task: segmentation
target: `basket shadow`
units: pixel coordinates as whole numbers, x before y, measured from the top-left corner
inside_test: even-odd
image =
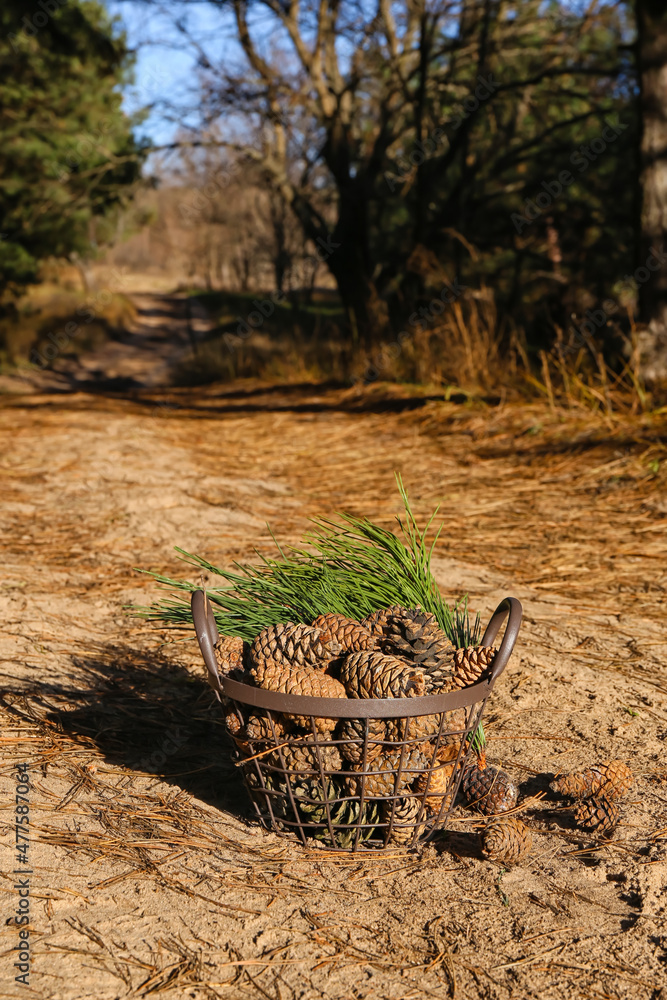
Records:
[[[109,763],[139,774],[150,775],[177,787],[213,807],[226,811],[245,821],[253,819],[254,811],[240,772],[231,759],[232,746],[227,736],[220,704],[206,682],[159,653],[139,651],[128,646],[109,645],[100,647],[88,655],[72,657],[72,665],[89,679],[90,687],[67,691],[67,706],[50,712],[47,718],[72,739],[94,745]]]

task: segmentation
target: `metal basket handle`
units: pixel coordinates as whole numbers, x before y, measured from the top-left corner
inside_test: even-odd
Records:
[[[516,598],[506,597],[497,607],[484,633],[481,644],[485,646],[492,645],[504,621],[508,619],[501,645],[493,662],[493,668],[488,683],[493,685],[504,669],[509,659],[516,641],[522,620],[522,605]],[[192,593],[191,605],[194,624],[199,645],[208,673],[209,682],[219,700],[223,690],[217,667],[214,646],[220,637],[210,603],[203,590],[197,590]]]
[[[196,634],[201,653],[207,668],[209,682],[219,701],[223,690],[218,672],[214,647],[219,638],[219,634],[211,606],[204,590],[197,590],[192,593],[191,608]]]
[[[498,652],[494,659],[490,681],[493,685],[504,669],[509,659],[516,641],[522,620],[522,605],[516,598],[506,597],[497,607],[484,633],[481,643],[484,647],[492,645],[505,619],[509,616],[504,635]]]

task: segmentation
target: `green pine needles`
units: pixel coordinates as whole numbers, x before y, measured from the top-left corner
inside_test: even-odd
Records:
[[[278,546],[278,558],[259,557],[260,565],[235,563],[234,570],[219,569],[203,558],[177,548],[186,563],[219,577],[222,585],[206,589],[220,633],[252,640],[264,627],[289,621],[309,623],[322,612],[338,612],[358,620],[378,609],[397,604],[407,607],[419,606],[435,615],[440,625],[457,647],[478,645],[480,632],[479,615],[471,623],[467,611],[467,595],[452,608],[442,598],[430,568],[433,550],[442,530],[442,524],[430,542],[427,537],[438,511],[437,507],[422,530],[417,527],[401,477],[396,477],[406,516],[398,519],[398,535],[363,518],[339,513],[339,521],[323,518],[314,520],[315,529],[304,537],[306,548]],[[174,628],[193,628],[188,596],[198,585],[151,573],[160,584],[177,591],[147,608],[135,609],[138,615]]]

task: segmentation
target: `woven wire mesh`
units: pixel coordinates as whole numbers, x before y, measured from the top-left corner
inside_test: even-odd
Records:
[[[448,821],[473,739],[494,684],[507,664],[519,631],[522,613],[520,602],[512,596],[502,599],[487,626],[480,645],[490,647],[507,618],[506,628],[488,679],[463,690],[428,697],[373,700],[331,699],[282,694],[250,686],[219,675],[213,647],[219,636],[212,610],[203,590],[192,594],[192,612],[198,641],[213,690],[226,707],[227,730],[236,745],[239,761],[260,822],[280,835],[296,836],[304,844],[319,842],[335,851],[371,850],[395,845],[412,846],[427,840]]]
[[[322,734],[315,717],[310,717],[310,729],[293,730],[286,715],[267,710],[260,712],[234,700],[228,713],[228,731],[236,746],[239,762],[260,823],[278,834],[297,838],[305,845],[314,841],[334,851],[376,850],[394,846],[414,846],[429,839],[445,825],[453,807],[470,745],[487,699],[453,711],[394,719],[354,719],[360,735],[352,738],[341,719],[331,733]]]

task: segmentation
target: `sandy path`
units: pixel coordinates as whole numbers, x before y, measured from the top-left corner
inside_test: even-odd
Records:
[[[664,428],[647,422],[611,428],[555,423],[542,411],[475,412],[435,402],[410,410],[383,393],[362,395],[317,387],[275,388],[249,385],[202,391],[136,391],[131,397],[87,392],[5,397],[0,412],[2,440],[2,681],[5,693],[2,785],[13,794],[12,764],[24,760],[31,770],[31,990],[13,982],[17,927],[3,924],[2,995],[68,998],[144,996],[157,990],[174,997],[367,998],[459,997],[664,997],[667,993],[667,771],[663,753],[667,734],[665,473],[654,469],[665,453]],[[227,763],[219,718],[192,642],[160,647],[163,635],[124,615],[124,604],[154,599],[156,586],[134,566],[188,576],[172,550],[175,543],[221,564],[270,546],[267,520],[282,538],[297,540],[311,515],[343,507],[387,523],[399,512],[392,470],[401,471],[421,516],[440,500],[446,525],[435,566],[447,597],[470,591],[472,605],[486,616],[507,592],[517,595],[527,611],[518,650],[492,698],[487,717],[491,760],[502,761],[528,795],[546,790],[544,773],[611,756],[630,761],[638,777],[615,839],[585,854],[592,841],[570,829],[548,798],[534,811],[534,850],[524,865],[505,873],[477,856],[470,817],[460,818],[453,833],[421,854],[342,860],[304,851],[254,826],[236,770]],[[14,913],[13,799],[4,796],[2,817],[5,918]]]

